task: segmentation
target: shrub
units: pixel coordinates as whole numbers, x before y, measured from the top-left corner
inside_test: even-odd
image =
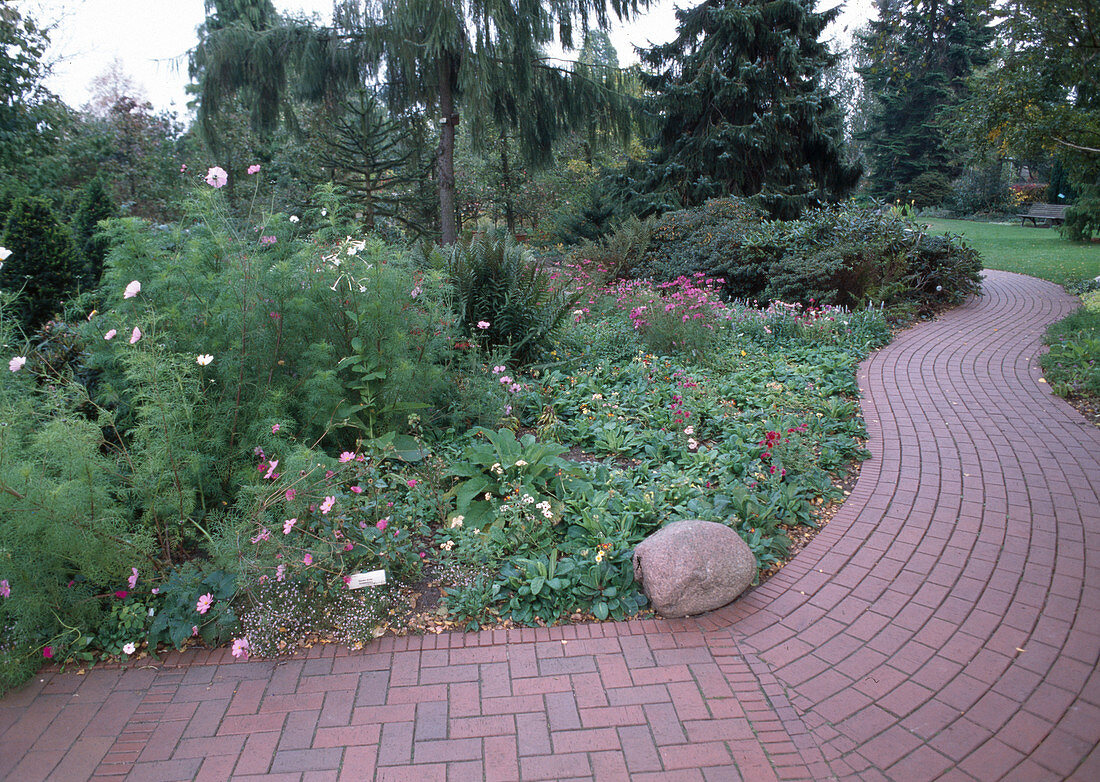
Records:
[[[968,168],[952,184],[952,192],[945,203],[953,213],[959,216],[965,216],[981,213],[1008,211],[1009,193],[1006,176],[1007,164],[998,161],[979,168]]]
[[[16,315],[25,330],[30,331],[43,323],[59,310],[63,302],[76,288],[79,277],[79,258],[69,229],[58,222],[46,200],[30,197],[16,200],[10,209],[0,243],[12,252],[0,274],[0,287],[8,291],[18,293]]]
[[[84,259],[82,278],[84,287],[93,287],[98,283],[102,273],[104,260],[109,249],[108,239],[98,226],[99,222],[113,218],[119,213],[100,178],[91,181],[84,189],[72,220],[73,238]]]
[[[467,244],[457,243],[448,248],[429,250],[422,244],[415,253],[422,264],[442,269],[454,292],[454,302],[460,326],[469,339],[487,351],[506,348],[520,366],[534,362],[548,350],[553,337],[580,297],[580,293],[570,293],[564,285],[556,282],[557,275],[537,262],[530,250],[510,238],[490,233],[475,238]]]
[[[930,171],[919,175],[908,184],[908,201],[918,208],[924,208],[938,206],[944,203],[951,196],[952,188],[949,180],[942,172]]]

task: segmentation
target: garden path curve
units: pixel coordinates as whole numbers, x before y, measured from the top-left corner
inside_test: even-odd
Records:
[[[379,640],[361,654],[324,646],[292,660],[235,663],[225,650],[170,655],[162,665],[61,674],[51,669],[0,702],[0,777],[13,780],[142,779],[614,780],[929,779],[1100,779],[1100,433],[1041,384],[1036,358],[1045,325],[1071,312],[1075,301],[1052,284],[1013,274],[988,271],[982,296],[930,323],[910,329],[859,367],[872,455],[845,507],[798,557],[770,581],[723,610],[696,619],[615,623]]]

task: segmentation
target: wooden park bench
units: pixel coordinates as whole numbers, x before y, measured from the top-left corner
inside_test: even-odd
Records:
[[[1038,222],[1043,221],[1046,227],[1061,225],[1065,219],[1066,205],[1032,203],[1027,213],[1017,215],[1021,220],[1021,227],[1023,227],[1026,221],[1030,220],[1034,227],[1038,227]]]

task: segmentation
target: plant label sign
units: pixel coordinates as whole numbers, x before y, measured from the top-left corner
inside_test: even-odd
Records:
[[[351,574],[348,589],[357,589],[369,586],[378,586],[386,584],[386,570],[378,570],[368,572]]]

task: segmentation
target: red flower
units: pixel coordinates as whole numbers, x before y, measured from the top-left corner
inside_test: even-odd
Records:
[[[124,599],[128,596],[128,592],[124,590],[119,590],[114,593],[116,598],[120,599]]]
[[[43,649],[43,657],[48,659],[52,659],[53,655],[52,646],[45,646]]]

